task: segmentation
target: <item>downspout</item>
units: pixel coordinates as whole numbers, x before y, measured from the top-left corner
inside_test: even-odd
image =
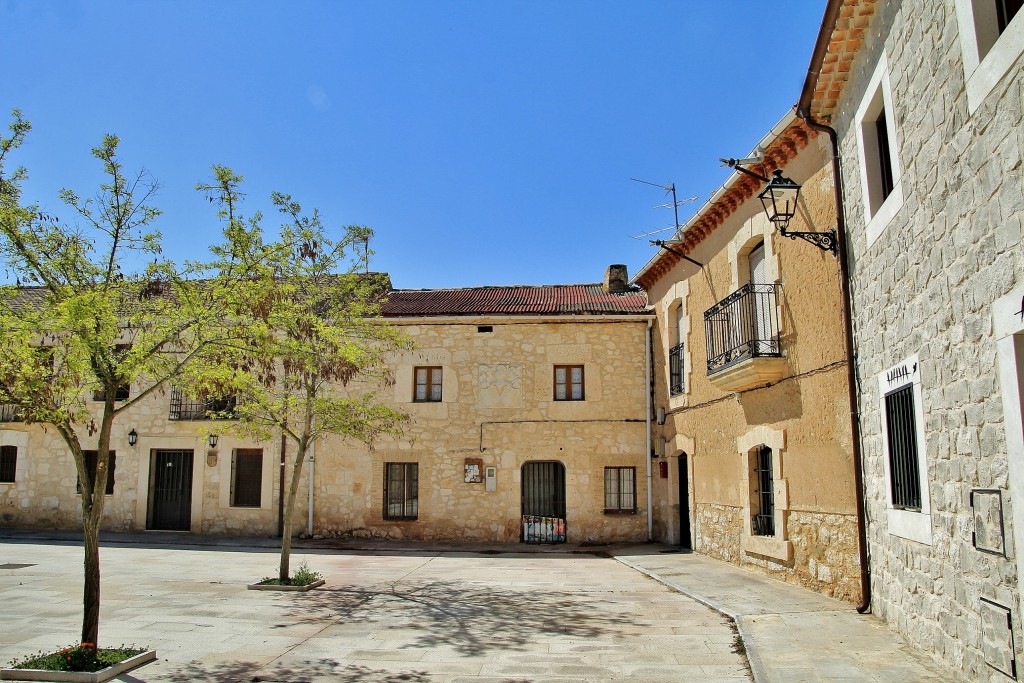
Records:
[[[854,466],[862,601],[856,610],[863,615],[871,609],[871,582],[868,547],[860,421],[858,388],[853,330],[853,304],[850,289],[849,261],[847,245],[841,162],[837,133],[833,128],[815,121],[811,114],[811,103],[824,60],[845,0],[828,0],[797,107],[797,114],[810,128],[828,134],[832,148],[832,166],[837,217],[837,241],[843,306],[848,389],[849,394],[852,447]]]
[[[651,389],[652,376],[651,365],[651,352],[653,320],[648,319],[645,334],[645,383],[646,408],[645,421],[646,427],[645,436],[645,452],[647,497],[647,541],[653,541],[653,507],[652,492],[651,433],[652,425],[651,408],[652,404]]]
[[[286,474],[285,469],[287,452],[286,445],[286,436],[282,429],[280,448],[279,482],[278,525],[277,537],[283,537],[284,508],[285,490],[285,478]]]
[[[869,611],[871,602],[871,583],[867,539],[867,528],[859,406],[858,381],[856,369],[853,324],[853,306],[851,293],[840,158],[837,134],[833,128],[814,121],[805,108],[797,111],[809,127],[828,134],[833,152],[832,160],[837,218],[837,240],[843,308],[846,363],[850,410],[850,418],[855,480],[857,521],[860,562],[860,575],[862,599],[856,610],[862,614]]]

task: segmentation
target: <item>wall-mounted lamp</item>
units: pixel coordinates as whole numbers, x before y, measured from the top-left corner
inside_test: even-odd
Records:
[[[210,434],[208,438],[208,444],[211,449],[216,448],[219,438],[218,434]]]
[[[653,445],[653,457],[658,458],[663,457],[665,453],[666,441],[665,437],[659,437],[654,440]]]
[[[792,239],[801,238],[825,251],[829,251],[838,257],[837,246],[837,234],[835,229],[823,232],[789,231],[788,226],[796,211],[801,186],[791,179],[783,176],[781,169],[776,169],[771,179],[745,168],[741,165],[750,161],[746,159],[719,159],[725,164],[744,174],[765,182],[766,186],[758,195],[768,219],[777,227],[781,235]]]
[[[138,434],[134,428],[127,434],[128,440],[128,444],[133,447],[137,444]]]
[[[656,411],[656,421],[658,425],[664,425],[666,420],[666,412],[664,407],[658,407]]]

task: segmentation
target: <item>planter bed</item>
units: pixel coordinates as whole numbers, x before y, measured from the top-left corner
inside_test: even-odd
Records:
[[[261,583],[249,584],[246,589],[250,590],[281,591],[304,592],[317,588],[325,583],[325,578],[311,583],[297,586],[291,585],[284,585]]]
[[[6,668],[0,670],[0,680],[29,681],[44,681],[56,683],[101,683],[157,659],[157,654],[155,650],[150,650],[133,656],[115,665],[93,672],[53,671],[49,670]]]

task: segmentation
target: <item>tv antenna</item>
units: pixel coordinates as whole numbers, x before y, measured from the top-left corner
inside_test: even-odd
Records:
[[[660,188],[667,193],[672,193],[672,202],[657,205],[653,208],[673,208],[674,214],[674,225],[633,236],[634,239],[641,239],[645,237],[669,230],[679,231],[678,206],[698,200],[697,195],[679,200],[677,196],[675,182],[665,185],[630,177],[632,181]],[[651,244],[667,250],[688,261],[702,268],[703,264],[674,249],[663,240],[650,240]]]
[[[676,189],[674,182],[667,185],[651,182],[634,178],[630,178],[632,181],[660,188],[667,193],[672,193],[672,201],[654,206],[653,208],[673,208],[674,214],[674,225],[643,233],[632,237],[635,239],[641,239],[648,236],[669,230],[674,229],[678,230],[679,226],[678,210],[678,206],[698,200],[698,196],[694,196],[678,200]]]

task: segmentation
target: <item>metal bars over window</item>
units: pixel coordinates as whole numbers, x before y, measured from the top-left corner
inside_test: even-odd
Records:
[[[635,467],[607,467],[604,471],[605,487],[605,501],[604,506],[606,512],[627,512],[634,513],[636,509],[636,498]]]
[[[669,349],[669,388],[671,396],[676,396],[684,393],[683,365],[683,360],[684,344],[680,343]]]
[[[757,449],[754,466],[754,477],[756,484],[755,494],[758,506],[757,510],[752,519],[752,534],[759,536],[775,536],[775,530],[774,518],[775,514],[772,449],[766,446],[761,446]]]
[[[708,376],[720,371],[736,363],[755,357],[781,357],[777,304],[777,285],[750,283],[737,290],[705,312],[705,329],[708,353],[707,368]]]
[[[443,380],[442,367],[415,367],[414,372],[415,385],[413,402],[440,402],[442,399],[442,388]]]
[[[416,519],[418,515],[418,463],[385,463],[385,508],[384,515],[385,519]]]
[[[892,502],[894,508],[921,510],[921,489],[918,456],[917,431],[913,385],[911,384],[886,395],[885,402]]]
[[[237,449],[233,452],[232,467],[231,492],[231,507],[261,507],[261,494],[263,449]]]
[[[0,422],[21,422],[23,418],[19,409],[17,406],[9,404],[0,404]]]
[[[554,401],[584,401],[584,365],[555,365],[554,370]]]
[[[169,420],[189,420],[232,419],[237,402],[235,397],[199,399],[191,399],[185,396],[180,387],[172,387],[171,391],[169,415]]]
[[[13,483],[15,482],[18,447],[11,445],[0,446],[0,483]]]

